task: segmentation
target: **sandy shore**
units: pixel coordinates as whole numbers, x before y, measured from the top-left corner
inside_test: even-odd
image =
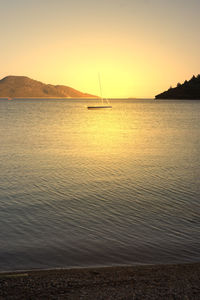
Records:
[[[189,300],[200,300],[200,262],[193,264],[167,265],[145,266],[115,267],[96,268],[74,269],[51,270],[4,273],[0,273],[0,299],[87,299],[91,300],[100,299],[104,300],[111,299],[126,299],[135,300],[146,299]]]

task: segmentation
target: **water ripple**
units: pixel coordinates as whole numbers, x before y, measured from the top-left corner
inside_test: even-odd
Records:
[[[100,112],[90,113],[82,107],[83,103],[79,101],[35,102],[30,100],[29,105],[23,101],[13,102],[12,110],[1,116],[3,141],[3,145],[0,150],[0,170],[1,174],[0,191],[0,226],[1,254],[0,270],[17,269],[55,267],[86,266],[118,264],[190,262],[199,260],[200,205],[199,201],[200,189],[199,149],[200,143],[198,136],[200,127],[198,120],[200,104],[175,103],[173,107],[167,102],[155,105],[154,101],[144,102],[113,102],[113,110],[108,113]],[[5,101],[0,103],[5,112],[8,103]],[[178,117],[174,118],[174,109]]]

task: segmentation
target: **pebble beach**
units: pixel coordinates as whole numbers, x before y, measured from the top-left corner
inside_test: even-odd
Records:
[[[163,265],[127,266],[111,267],[71,269],[37,270],[0,273],[0,299],[84,299],[92,300],[97,299],[116,299],[139,300],[144,299],[189,300],[196,300],[200,299],[200,263],[193,264]]]

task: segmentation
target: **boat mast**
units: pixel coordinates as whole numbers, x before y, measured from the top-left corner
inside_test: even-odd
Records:
[[[101,100],[103,105],[102,89],[101,82],[100,73],[98,73],[99,84],[100,92]]]

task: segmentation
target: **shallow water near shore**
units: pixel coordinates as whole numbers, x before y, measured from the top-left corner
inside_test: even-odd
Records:
[[[102,110],[88,111],[86,107],[89,103],[95,104],[94,100],[35,100],[17,99],[12,101],[0,100],[0,136],[1,140],[0,153],[0,271],[39,268],[103,266],[130,264],[150,264],[192,262],[199,261],[200,240],[199,236],[200,226],[200,158],[199,154],[200,144],[200,101],[132,100],[111,100],[112,110]]]

